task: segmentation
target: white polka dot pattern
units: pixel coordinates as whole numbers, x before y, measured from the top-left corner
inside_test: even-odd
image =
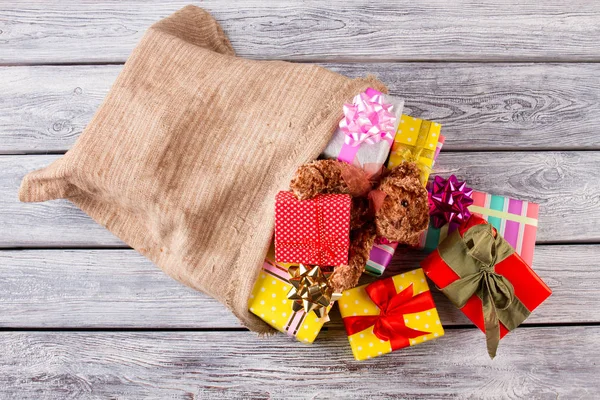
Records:
[[[422,183],[426,183],[436,155],[436,150],[439,139],[442,126],[437,123],[403,115],[397,130],[387,166],[387,167],[392,168],[400,164],[404,161],[411,160],[416,157],[415,161],[419,164],[422,169]]]
[[[406,327],[427,333],[411,339],[406,343],[410,346],[420,344],[444,335],[444,330],[440,323],[436,308],[432,308],[412,313],[403,314],[403,320]],[[347,322],[346,318],[357,316],[357,309],[360,316],[378,316],[381,311],[369,296],[366,290],[366,284],[344,292],[342,298],[338,301],[342,318]],[[373,325],[361,331],[348,336],[354,356],[357,360],[363,360],[393,351],[390,341],[380,340],[375,334]],[[431,296],[423,270],[421,268],[388,278],[399,293],[411,285],[415,295],[419,293],[427,293],[427,296]]]
[[[278,192],[276,199],[275,251],[277,262],[294,263],[300,263],[325,266],[335,266],[348,263],[348,257],[351,199],[349,195],[320,195],[312,199],[300,201],[290,192]]]
[[[292,302],[287,299],[287,294],[293,286],[288,281],[289,275],[287,270],[292,264],[274,263],[273,250],[271,247],[267,256],[261,273],[256,282],[248,304],[250,311],[278,330],[296,338],[299,342],[313,343],[326,320],[320,319],[313,311],[307,314],[302,310],[294,312],[292,308]]]

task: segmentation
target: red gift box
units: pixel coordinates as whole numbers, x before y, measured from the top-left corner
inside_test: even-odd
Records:
[[[290,263],[300,263],[324,266],[336,266],[348,263],[351,199],[350,195],[335,194],[319,195],[311,199],[299,201],[292,192],[281,191],[276,196],[275,252],[277,262]]]
[[[522,303],[527,315],[536,308],[551,295],[551,290],[514,250],[510,255],[495,264],[493,272],[507,279],[514,289],[514,298]],[[427,276],[443,291],[447,286],[465,276],[460,276],[442,257],[438,248],[420,263]],[[475,294],[466,301],[461,311],[480,329],[485,333],[485,327],[482,298]],[[457,233],[463,239],[466,232],[473,227],[487,222],[474,214],[470,219],[458,228]],[[499,325],[501,339],[510,331],[500,320]],[[525,316],[520,320],[516,321],[516,325],[520,324],[527,317]]]

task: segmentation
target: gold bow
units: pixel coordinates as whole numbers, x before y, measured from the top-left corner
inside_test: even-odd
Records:
[[[327,320],[328,306],[341,297],[341,293],[335,293],[329,284],[328,274],[323,273],[319,266],[313,266],[309,269],[303,263],[296,266],[291,266],[288,270],[291,276],[289,281],[292,287],[288,294],[288,298],[293,301],[292,308],[295,313],[303,309],[307,313],[314,311],[319,318]]]

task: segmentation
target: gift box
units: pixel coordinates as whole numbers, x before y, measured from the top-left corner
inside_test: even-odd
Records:
[[[264,262],[263,267],[258,277],[249,300],[249,310],[277,330],[294,337],[299,341],[307,343],[313,342],[324,324],[328,319],[319,316],[313,311],[308,313],[301,309],[294,312],[293,301],[288,296],[293,286],[290,282],[291,275],[288,271],[293,264],[275,262],[272,247]],[[333,302],[327,308],[327,312],[331,309]]]
[[[551,291],[548,287],[498,232],[494,227],[478,216],[474,215],[447,237],[421,264],[426,274],[447,297],[479,328],[485,333],[489,355],[494,358],[500,339],[523,322],[531,312],[550,296]]]
[[[319,195],[311,199],[299,201],[292,192],[281,191],[276,195],[275,228],[275,257],[278,262],[291,263],[299,263],[323,266],[336,266],[348,263],[351,199],[350,195],[336,194]]]
[[[365,271],[369,275],[378,277],[381,276],[389,264],[398,246],[398,242],[391,242],[381,238],[377,238],[373,247],[370,253],[369,258],[366,264]],[[434,156],[434,163],[437,158],[441,150],[445,140],[444,136],[440,134],[436,150]],[[425,235],[423,235],[421,243],[421,248],[423,248],[425,243]]]
[[[444,331],[423,272],[421,268],[345,291],[338,302],[341,314],[355,359],[362,360],[388,353],[406,347],[423,343],[443,335]]]
[[[414,161],[422,168],[422,183],[426,184],[428,180],[435,158],[441,130],[441,124],[404,115],[402,115],[400,121],[393,143],[390,156],[387,165],[388,169],[400,164],[405,161]]]
[[[440,133],[438,140],[438,144],[437,142],[436,149],[434,155],[434,160],[433,165],[435,165],[435,161],[436,161],[442,148],[446,138],[442,135]]]
[[[495,228],[516,251],[528,265],[532,265],[535,246],[538,222],[539,204],[477,191],[472,191],[473,204],[467,207],[471,213],[484,219]],[[421,237],[420,247],[426,251],[431,252],[455,229],[455,225],[446,224],[440,228],[436,228],[430,224],[429,228]]]
[[[383,238],[377,238],[369,255],[365,268],[365,273],[374,276],[381,276],[390,262],[398,246],[398,242],[390,242]]]
[[[365,92],[358,95],[353,99],[353,105],[344,105],[344,117],[322,154],[323,158],[337,159],[360,167],[370,175],[376,175],[381,171],[389,155],[403,108],[404,100],[395,97],[383,94],[369,87]]]

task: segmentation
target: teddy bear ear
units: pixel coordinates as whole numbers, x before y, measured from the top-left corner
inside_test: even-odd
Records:
[[[417,164],[413,162],[404,162],[392,169],[390,175],[400,178],[406,177],[410,177],[420,179],[421,171]]]

